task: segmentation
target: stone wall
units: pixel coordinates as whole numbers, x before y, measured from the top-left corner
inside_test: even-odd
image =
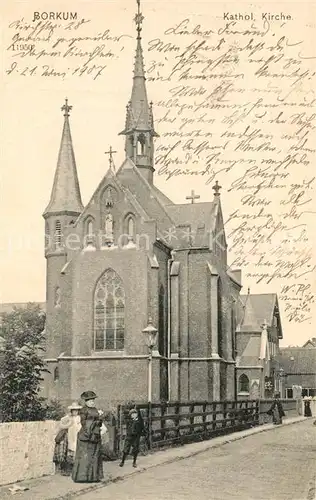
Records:
[[[54,449],[54,439],[57,431],[58,423],[54,421],[44,421],[40,422],[24,422],[0,423],[0,461],[1,465],[0,472],[0,485],[9,484],[28,479],[49,475],[54,473],[54,465],[52,461]]]

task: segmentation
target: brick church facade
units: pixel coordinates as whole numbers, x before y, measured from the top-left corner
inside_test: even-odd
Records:
[[[142,331],[148,324],[149,316],[158,331],[158,340],[153,352],[153,400],[219,400],[236,398],[235,365],[235,335],[241,279],[240,271],[227,271],[227,251],[220,196],[220,186],[215,183],[213,199],[208,202],[197,203],[192,195],[192,203],[175,204],[154,186],[154,139],[158,135],[155,130],[152,105],[148,102],[141,41],[141,16],[139,12],[136,17],[137,34],[132,93],[127,107],[125,127],[121,134],[125,140],[126,159],[116,172],[110,155],[110,167],[86,207],[82,204],[70,129],[70,107],[67,101],[63,107],[64,123],[56,171],[50,201],[44,212],[46,241],[45,256],[47,261],[46,330],[46,360],[50,371],[45,380],[45,396],[67,402],[77,398],[85,390],[95,390],[103,404],[120,402],[128,399],[147,401],[148,348]]]

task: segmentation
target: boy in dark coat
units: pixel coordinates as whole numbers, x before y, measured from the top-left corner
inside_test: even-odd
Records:
[[[124,444],[123,454],[121,462],[119,467],[124,467],[125,460],[129,453],[132,447],[133,463],[133,467],[137,467],[137,458],[139,451],[140,438],[144,431],[144,423],[140,412],[135,409],[129,411],[129,416],[127,426],[127,432]]]
[[[274,400],[270,408],[267,412],[267,414],[272,415],[273,419],[273,423],[276,425],[282,424],[282,419],[285,415],[282,405],[281,401],[279,400],[280,394],[278,393],[274,396]]]

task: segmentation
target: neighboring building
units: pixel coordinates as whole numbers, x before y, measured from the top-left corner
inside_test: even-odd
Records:
[[[236,332],[236,372],[237,394],[239,398],[243,398],[248,397],[252,399],[259,397],[271,397],[275,391],[283,392],[277,357],[279,352],[279,340],[283,338],[277,295],[275,294],[251,294],[248,289],[248,295],[240,295],[240,300],[238,304],[238,320]]]
[[[283,370],[285,391],[285,396],[290,399],[293,395],[293,386],[302,386],[302,397],[307,396],[316,397],[316,351],[315,338],[313,338],[300,347],[289,347],[281,348],[279,360]]]
[[[121,133],[125,139],[126,158],[121,167],[115,172],[110,152],[110,167],[85,208],[82,203],[70,130],[68,101],[63,107],[64,123],[58,161],[50,201],[43,215],[45,220],[47,272],[47,317],[46,321],[47,361],[51,372],[45,383],[45,395],[66,401],[78,398],[82,391],[92,389],[98,394],[100,403],[121,401],[129,399],[147,400],[148,349],[142,332],[151,318],[159,332],[157,346],[153,353],[153,401],[161,399],[182,400],[221,400],[235,398],[235,370],[234,349],[237,305],[241,284],[241,272],[227,272],[227,250],[218,182],[214,187],[213,201],[195,203],[197,197],[192,193],[189,204],[174,204],[154,184],[154,139],[157,135],[154,125],[152,105],[148,103],[141,42],[141,14],[137,13],[136,20],[138,33],[131,99],[127,107],[125,128]]]
[[[316,348],[316,339],[315,337],[310,339],[301,347],[306,348]]]

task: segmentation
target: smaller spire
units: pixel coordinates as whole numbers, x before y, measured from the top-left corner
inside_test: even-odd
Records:
[[[248,287],[248,292],[247,290],[249,296],[250,292],[250,287]]]
[[[219,192],[222,187],[222,185],[221,187],[216,179],[215,185],[211,188],[214,190],[214,196],[218,197],[220,196],[220,192]]]
[[[68,103],[67,97],[65,103],[61,108],[64,115],[64,122],[55,175],[50,201],[44,212],[44,217],[52,213],[61,213],[66,212],[81,213],[83,209],[78,178],[75,158],[70,130],[69,115],[72,108]]]

